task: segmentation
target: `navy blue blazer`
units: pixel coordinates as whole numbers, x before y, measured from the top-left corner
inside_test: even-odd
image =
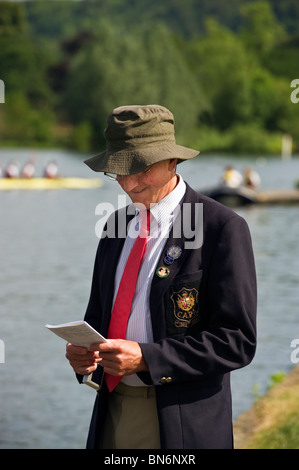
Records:
[[[183,253],[170,265],[168,277],[159,277],[156,273],[151,284],[150,305],[154,342],[149,344],[140,344],[149,372],[140,373],[139,377],[147,384],[155,385],[162,449],[224,449],[233,447],[232,412],[230,381],[230,372],[248,365],[254,357],[256,346],[256,274],[250,233],[246,221],[230,209],[194,191],[187,185],[185,196],[181,208],[182,217],[177,218],[156,268],[165,265],[164,260],[168,247],[179,246]],[[119,238],[105,237],[100,240],[96,256],[90,297],[85,318],[100,334],[107,335],[111,312],[116,268],[125,238],[124,232]],[[108,392],[104,380],[102,386],[97,393],[86,448],[99,448],[101,443],[107,406]],[[183,213],[192,206],[192,225],[191,232],[202,228],[202,243],[196,248],[186,248],[186,236],[183,226],[177,227],[184,222]],[[203,207],[203,226],[199,228],[196,219],[199,207]],[[94,375],[101,382],[102,369],[100,365]],[[113,225],[118,230],[117,219],[113,217]],[[182,237],[174,238],[181,233]]]

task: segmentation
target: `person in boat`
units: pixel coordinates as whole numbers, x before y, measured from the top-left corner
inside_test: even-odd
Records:
[[[5,170],[4,176],[7,178],[17,178],[20,176],[20,172],[18,163],[15,161],[11,161],[7,166]]]
[[[34,177],[35,173],[35,165],[33,159],[29,159],[29,160],[24,166],[22,170],[22,177],[25,178],[29,179]]]
[[[244,170],[244,186],[248,188],[256,190],[259,186],[261,182],[261,179],[258,173],[250,167],[246,167]]]
[[[93,374],[92,379],[100,384],[96,398],[87,441],[87,448],[120,449],[209,449],[233,447],[232,411],[230,383],[230,372],[250,363],[255,354],[256,342],[256,278],[251,238],[246,221],[234,211],[193,190],[176,171],[177,164],[193,158],[200,152],[175,144],[174,116],[166,107],[155,105],[142,106],[122,106],[113,110],[108,119],[105,131],[107,146],[105,151],[85,161],[92,170],[103,173],[117,183],[131,199],[132,204],[113,213],[108,220],[96,253],[90,297],[84,319],[109,341],[84,348],[67,343],[66,356],[81,384],[85,375]],[[126,277],[127,267],[135,250],[135,240],[139,243],[144,236],[135,238],[141,229],[148,238],[136,283]],[[131,284],[135,290],[132,305],[126,297]],[[123,334],[115,330],[125,320]],[[146,229],[142,222],[148,218],[151,226]],[[118,310],[127,307],[128,312]],[[190,231],[189,222],[194,231]]]
[[[44,177],[47,178],[57,178],[58,176],[58,169],[57,165],[55,161],[50,161],[46,166],[44,173]]]
[[[243,178],[241,173],[232,166],[230,165],[225,168],[220,181],[222,185],[231,188],[238,188],[242,186],[243,182]]]

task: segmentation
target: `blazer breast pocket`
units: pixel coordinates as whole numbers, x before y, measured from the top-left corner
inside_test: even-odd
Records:
[[[202,271],[198,271],[196,272],[180,276],[174,279],[168,288],[165,295],[165,303],[166,325],[168,335],[185,334],[195,327],[199,326],[201,318],[200,315],[200,301],[199,294],[202,275]]]

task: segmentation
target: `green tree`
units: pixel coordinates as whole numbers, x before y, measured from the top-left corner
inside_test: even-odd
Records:
[[[35,142],[49,142],[51,134],[53,121],[52,103],[52,94],[48,85],[46,73],[48,64],[45,50],[36,45],[30,36],[23,4],[1,2],[0,15],[0,78],[5,82],[5,105],[1,111],[1,120],[3,124],[1,130],[1,137],[16,142]]]
[[[129,104],[160,104],[169,107],[176,116],[178,134],[183,134],[186,129],[196,124],[199,104],[198,95],[198,88],[185,60],[179,51],[172,37],[164,27],[158,26],[149,30],[140,29],[127,33],[102,21],[99,26],[100,33],[94,39],[93,43],[84,48],[73,58],[66,88],[65,99],[65,106],[68,113],[67,117],[76,125],[83,121],[90,122],[93,131],[94,145],[98,146],[103,144],[102,132],[108,115],[114,107]]]
[[[277,130],[277,115],[282,105],[285,101],[284,97],[277,94],[277,80],[266,69],[257,66],[251,74],[251,93],[252,115],[251,121],[255,124],[268,129],[269,130]]]
[[[13,36],[16,34],[21,34],[27,32],[29,26],[26,17],[26,13],[23,4],[15,4],[7,2],[2,1],[0,9],[0,36],[6,36],[4,37]]]
[[[267,53],[271,50],[287,36],[283,27],[276,18],[274,14],[270,3],[266,1],[258,1],[253,3],[245,4],[241,9],[241,13],[244,17],[245,23],[241,31],[240,36],[246,45],[251,49],[260,57]]]
[[[249,73],[251,64],[243,45],[233,33],[220,25],[212,19],[206,21],[206,34],[201,38],[195,39],[189,43],[188,52],[189,61],[193,69],[198,81],[198,86],[200,86],[207,101],[205,106],[206,110],[202,116],[202,120],[221,129],[227,129],[236,122],[246,122],[251,116],[250,87]]]
[[[18,146],[35,144],[42,145],[51,144],[53,141],[53,134],[52,130],[53,116],[52,111],[48,109],[38,110],[34,109],[29,101],[23,93],[19,92],[11,92],[6,99],[5,106],[1,107],[0,112],[0,122],[3,121],[1,132],[2,142],[8,141]]]

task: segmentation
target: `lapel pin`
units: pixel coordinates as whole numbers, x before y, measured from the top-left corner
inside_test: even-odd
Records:
[[[170,273],[170,272],[169,268],[165,267],[166,266],[162,266],[157,269],[156,273],[160,278],[164,278],[168,276]]]
[[[182,255],[182,250],[179,246],[175,245],[173,246],[172,246],[167,250],[166,255],[164,259],[164,262],[169,265],[170,264],[171,264]]]

